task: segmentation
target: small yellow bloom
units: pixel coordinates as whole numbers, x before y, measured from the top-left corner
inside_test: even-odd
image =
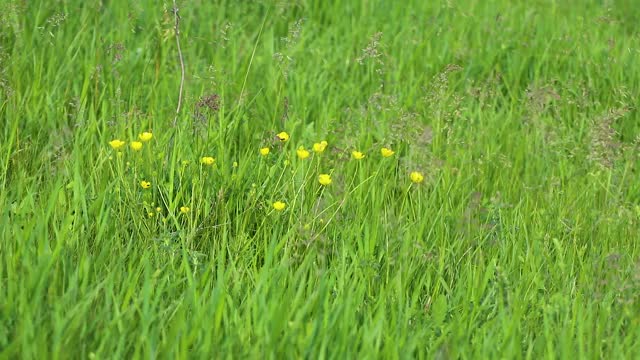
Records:
[[[144,181],[144,180],[140,182],[140,186],[144,189],[149,189],[151,187],[151,183],[147,181]]]
[[[162,209],[161,207],[156,207],[156,209],[155,209],[157,213],[161,213]]]
[[[410,173],[410,177],[411,181],[417,184],[423,182],[424,178],[423,174],[419,172],[415,171]]]
[[[209,166],[215,163],[215,158],[211,157],[202,157],[201,159],[201,163],[205,165]]]
[[[284,132],[281,132],[276,135],[278,139],[284,142],[288,141],[290,137],[288,133],[283,131]]]
[[[285,209],[286,205],[284,202],[280,201],[277,201],[272,204],[273,208],[277,211],[281,211]]]
[[[321,174],[318,176],[318,180],[320,184],[326,186],[331,184],[332,180],[330,175],[328,174]]]
[[[142,149],[143,145],[142,142],[134,141],[130,143],[131,148],[135,151],[138,151]]]
[[[111,141],[110,140],[109,145],[115,150],[117,150],[121,148],[125,145],[125,142],[118,139],[115,139]]]
[[[149,218],[153,217],[155,214],[153,212],[149,212],[148,215]]]
[[[153,136],[154,135],[150,132],[144,132],[138,135],[139,139],[143,142],[147,142],[151,140]]]
[[[390,157],[396,152],[388,148],[384,147],[379,151],[381,151],[381,155],[384,157]]]
[[[261,148],[259,151],[262,156],[267,156],[270,152],[270,148],[268,147],[263,147],[265,148]]]
[[[321,153],[324,152],[328,144],[327,141],[322,141],[319,143],[314,143],[313,147],[313,151],[317,153]]]
[[[352,151],[352,157],[357,160],[363,159],[365,156],[366,155],[359,151]]]
[[[232,165],[233,168],[237,168],[238,166],[238,162],[236,161],[234,161]]]
[[[180,212],[183,214],[187,214],[190,210],[190,208],[186,206],[182,206],[181,208],[180,206]]]
[[[303,160],[309,157],[310,156],[310,152],[302,147],[302,146],[298,148],[296,152],[299,159]]]

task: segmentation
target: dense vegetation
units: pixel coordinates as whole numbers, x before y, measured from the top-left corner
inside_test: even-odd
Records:
[[[0,345],[0,358],[209,358],[216,357],[317,358],[640,358],[640,180],[640,129],[637,105],[640,92],[640,9],[635,1],[474,0],[416,1],[179,1],[178,23],[170,1],[41,1],[5,0],[0,3]],[[180,51],[185,69],[183,90]]]

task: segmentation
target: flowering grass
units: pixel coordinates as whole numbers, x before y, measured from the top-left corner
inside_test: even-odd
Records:
[[[637,101],[640,90],[640,9],[633,1],[516,2],[498,1],[180,2],[180,40],[186,70],[182,106],[175,122],[181,78],[172,5],[146,0],[137,2],[7,1],[0,3],[0,222],[0,358],[481,358],[640,358],[640,182],[638,177],[640,134]]]

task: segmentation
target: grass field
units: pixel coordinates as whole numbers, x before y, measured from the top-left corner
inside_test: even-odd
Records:
[[[344,1],[179,1],[178,24],[170,1],[39,1],[5,0],[0,2],[0,329],[0,359],[256,358],[525,359],[555,358],[640,359],[640,125],[637,104],[640,94],[640,8],[635,1],[556,0]],[[183,91],[180,52],[184,66]]]

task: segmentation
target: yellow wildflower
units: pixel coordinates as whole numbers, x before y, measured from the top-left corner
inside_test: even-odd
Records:
[[[209,166],[215,163],[215,158],[211,157],[202,157],[201,159],[201,163],[205,165]]]
[[[297,150],[296,152],[299,159],[303,160],[309,157],[310,156],[310,152],[307,150],[303,148],[305,147],[300,146]]]
[[[156,207],[156,212],[161,213],[162,209],[161,207]]]
[[[283,131],[284,132],[281,132],[276,135],[278,139],[284,142],[288,141],[290,137],[288,133]]]
[[[151,187],[151,183],[147,181],[144,181],[144,180],[140,182],[140,186],[144,189],[149,189]]]
[[[149,218],[153,217],[155,214],[153,212],[149,212],[148,215]]]
[[[321,174],[318,176],[318,180],[320,184],[326,186],[331,184],[332,180],[330,175],[328,174]]]
[[[259,151],[262,156],[267,156],[270,152],[270,148],[268,147],[263,147],[265,148],[261,148]]]
[[[320,153],[324,152],[328,144],[327,141],[322,141],[319,143],[314,143],[313,146],[313,151],[317,153]]]
[[[180,206],[180,212],[183,214],[187,214],[190,210],[190,208],[186,206],[182,206],[181,208]]]
[[[142,142],[134,141],[130,143],[131,148],[135,151],[138,151],[142,149],[143,145]]]
[[[366,155],[359,151],[352,151],[352,157],[357,160],[363,159],[365,156]]]
[[[117,150],[121,148],[125,145],[125,142],[118,139],[115,139],[111,141],[110,140],[109,145],[115,150]]]
[[[396,152],[388,148],[384,147],[379,151],[381,151],[381,155],[384,157],[390,157]]]
[[[154,135],[150,132],[144,132],[138,135],[139,139],[143,142],[147,142],[151,140],[153,136]]]
[[[419,184],[419,183],[423,182],[424,178],[423,174],[419,172],[415,171],[410,173],[410,178],[413,183]]]
[[[277,211],[281,211],[285,209],[286,205],[284,202],[280,201],[277,201],[272,204],[273,208]]]

